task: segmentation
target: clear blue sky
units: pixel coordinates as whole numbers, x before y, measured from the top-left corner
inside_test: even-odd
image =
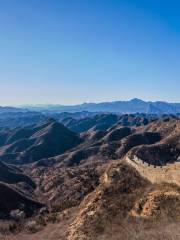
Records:
[[[146,100],[163,100],[175,102],[180,102],[180,0],[175,0],[78,0],[0,0],[0,105],[10,105],[44,103],[74,104],[84,102],[95,102],[117,100],[124,100],[136,97]]]

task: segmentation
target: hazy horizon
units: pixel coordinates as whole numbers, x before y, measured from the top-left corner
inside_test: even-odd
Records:
[[[180,60],[180,4],[176,1],[165,1],[123,0],[85,1],[81,0],[73,1],[40,0],[22,1],[7,0],[0,2],[0,87],[0,106],[10,106],[38,104],[50,104],[73,105],[85,102],[102,102],[122,100],[127,100],[137,97],[144,100],[155,101],[180,102],[180,70],[179,66]]]
[[[172,103],[176,103],[180,104],[180,102],[171,102],[157,99],[155,100],[148,100],[142,99],[135,97],[136,98],[124,99],[119,99],[108,101],[104,101],[94,102],[96,101],[88,102],[82,102],[70,104],[53,103],[36,103],[30,104],[32,103],[24,104],[16,104],[6,105],[0,104],[0,106],[5,107],[38,107],[55,106],[74,106],[84,104],[91,104],[108,103],[122,101],[130,101],[136,99],[141,100],[145,102],[161,102]]]

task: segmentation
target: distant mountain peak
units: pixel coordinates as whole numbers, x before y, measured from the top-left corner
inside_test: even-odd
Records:
[[[139,103],[146,103],[144,101],[138,98],[134,98],[130,100],[132,102],[137,103],[141,102]]]

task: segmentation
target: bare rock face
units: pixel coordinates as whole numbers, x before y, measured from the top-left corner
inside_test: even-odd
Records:
[[[136,216],[140,216],[145,218],[162,219],[168,221],[179,221],[180,211],[180,189],[172,185],[166,186],[162,185],[158,185],[156,189],[150,192],[145,196],[139,200],[136,204],[134,211],[136,215]]]

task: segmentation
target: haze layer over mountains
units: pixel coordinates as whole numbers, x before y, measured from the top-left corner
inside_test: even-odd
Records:
[[[57,105],[53,105],[25,106],[29,109],[34,110],[44,111],[45,110],[53,111],[66,112],[77,112],[81,111],[98,112],[102,112],[123,113],[121,114],[130,113],[137,113],[158,114],[172,114],[179,113],[180,111],[180,103],[169,103],[161,101],[151,102],[152,101],[147,102],[136,98],[129,101],[116,101],[112,102],[92,103],[85,103],[80,105],[68,106]]]

